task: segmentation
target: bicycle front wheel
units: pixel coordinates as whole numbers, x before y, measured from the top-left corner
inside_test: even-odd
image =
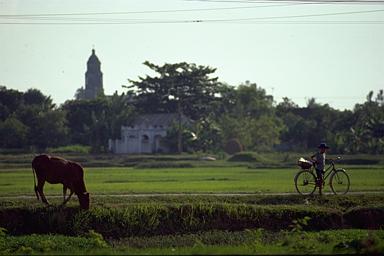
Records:
[[[347,193],[349,191],[350,185],[350,180],[348,174],[343,169],[339,169],[335,171],[334,171],[330,178],[330,185],[332,190],[334,194],[338,195],[342,195]]]
[[[300,170],[296,175],[294,179],[296,189],[299,194],[304,195],[309,195],[313,194],[316,188],[316,178],[314,174],[311,171],[307,170]]]

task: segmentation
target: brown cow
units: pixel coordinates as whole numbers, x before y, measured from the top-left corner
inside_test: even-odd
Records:
[[[52,184],[56,184],[60,183],[63,184],[63,196],[64,198],[63,205],[67,203],[73,194],[74,193],[78,196],[80,207],[84,209],[89,209],[89,194],[86,190],[85,184],[83,179],[84,173],[83,168],[77,163],[63,159],[64,158],[55,157],[44,154],[35,157],[32,162],[32,169],[35,176],[36,172],[37,180],[37,186],[34,176],[35,191],[38,201],[40,196],[43,203],[50,205],[46,198],[43,192],[43,187],[46,181]],[[70,191],[68,198],[66,198],[66,193],[68,187]]]

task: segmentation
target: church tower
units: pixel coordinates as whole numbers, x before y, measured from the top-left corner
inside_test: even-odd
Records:
[[[104,94],[103,85],[103,74],[100,69],[101,63],[95,53],[95,49],[92,49],[92,54],[89,58],[87,62],[87,70],[85,74],[85,88],[83,96],[84,99],[95,99],[98,95],[102,95]]]

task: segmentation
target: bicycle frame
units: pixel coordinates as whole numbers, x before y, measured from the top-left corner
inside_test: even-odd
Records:
[[[323,180],[325,181],[332,173],[333,172],[337,171],[336,170],[334,160],[330,160],[330,163],[326,170],[324,172]]]
[[[321,183],[315,172],[315,167],[314,163],[310,168],[304,168],[306,167],[301,165],[299,160],[299,166],[303,168],[295,175],[294,181],[297,192],[303,195],[309,195],[313,193],[316,189],[317,186],[321,195],[322,188],[325,186],[326,181],[329,177],[329,184],[331,189],[334,194],[345,194],[349,191],[350,185],[350,180],[348,175],[344,169],[336,169],[334,159],[328,159],[329,164],[325,170],[322,176]],[[339,157],[336,159],[340,159]]]

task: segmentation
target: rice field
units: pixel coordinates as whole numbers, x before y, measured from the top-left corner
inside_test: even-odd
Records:
[[[261,168],[253,169],[246,167],[213,167],[191,168],[166,168],[156,169],[152,168],[146,169],[128,168],[124,167],[114,168],[109,167],[107,168],[86,168],[85,179],[88,191],[93,194],[131,194],[162,193],[295,193],[293,179],[298,169],[294,168],[274,169]],[[0,171],[0,196],[21,195],[33,195],[33,177],[32,170],[27,168],[21,169],[4,169]],[[384,168],[348,168],[348,165],[346,168],[351,180],[351,191],[359,192],[366,191],[380,191],[384,192]],[[45,184],[45,191],[47,195],[56,195],[61,194],[62,188],[60,185]],[[330,192],[328,185],[324,190]]]
[[[62,189],[61,185],[46,184],[44,190],[54,207],[46,207],[34,198],[32,169],[26,168],[0,169],[0,247],[0,254],[140,254],[165,254],[169,255],[192,254],[320,254],[384,253],[383,219],[384,207],[384,168],[380,166],[344,166],[351,179],[351,193],[347,196],[336,196],[332,195],[305,197],[296,194],[293,180],[298,168],[250,168],[246,166],[223,166],[217,167],[173,168],[85,167],[85,181],[92,200],[91,209],[87,212],[80,211],[76,197],[65,207],[60,207]],[[331,192],[328,186],[324,192]]]

